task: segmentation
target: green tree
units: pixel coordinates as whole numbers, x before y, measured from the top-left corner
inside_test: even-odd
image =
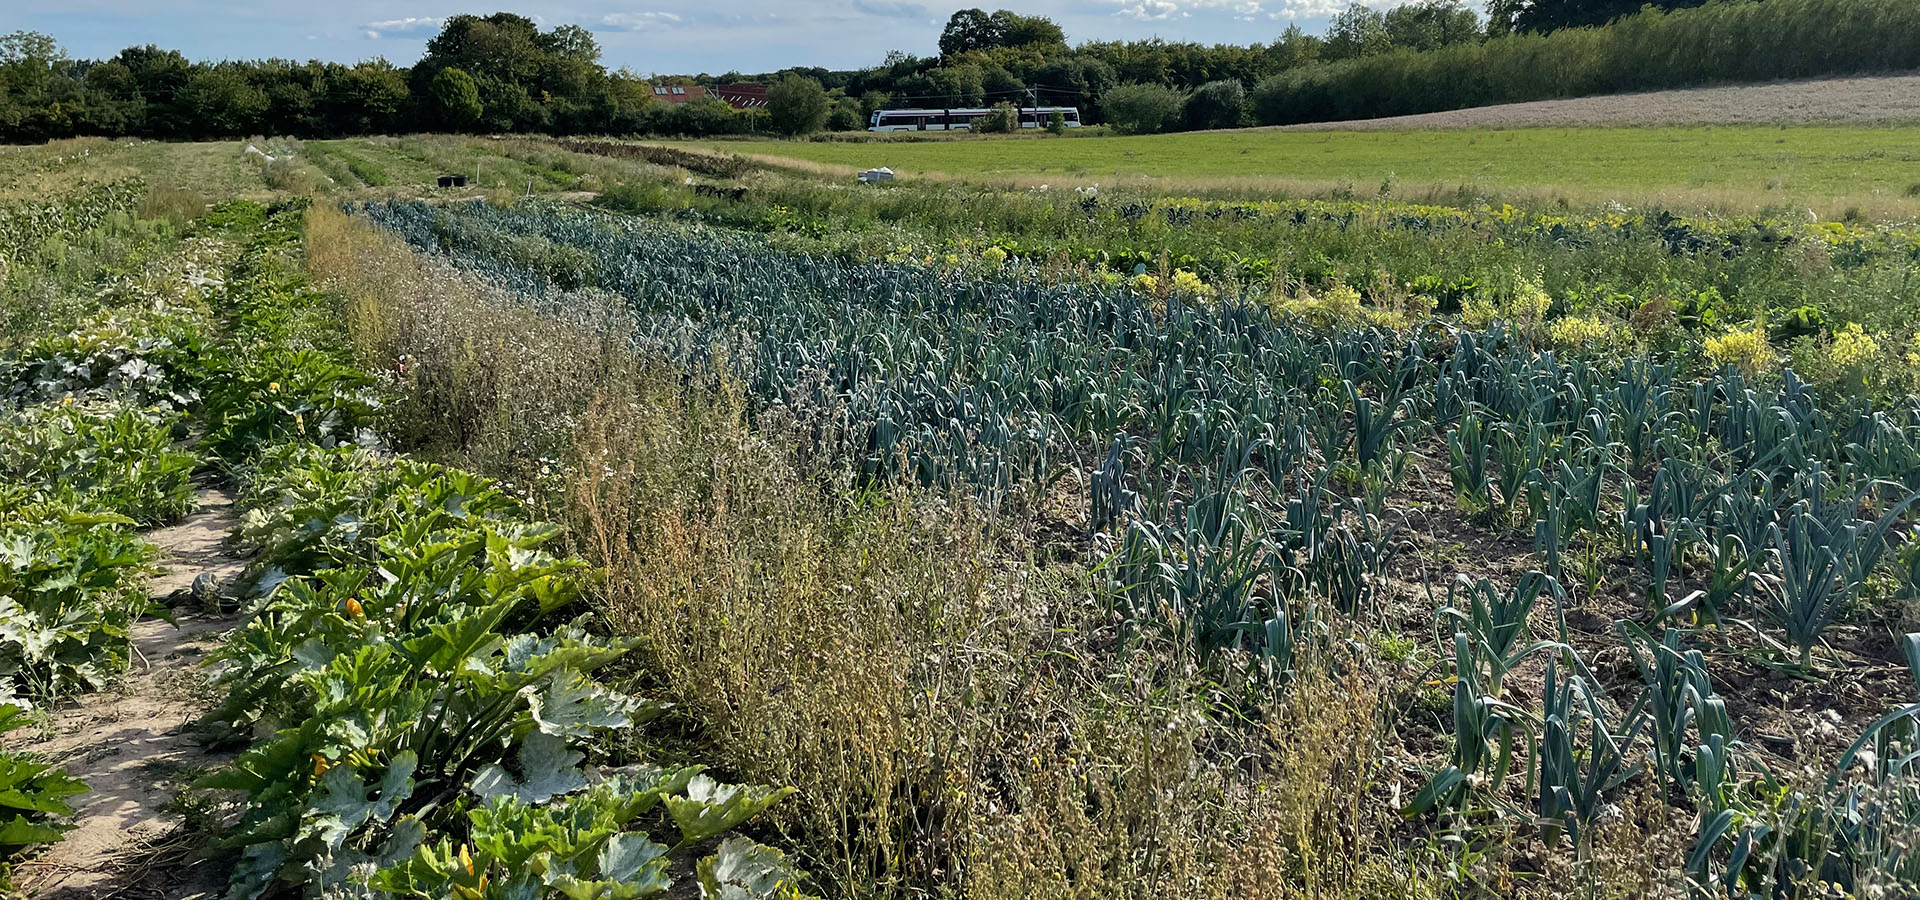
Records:
[[[1035,45],[1057,45],[1064,47],[1066,43],[1064,29],[1047,17],[1020,15],[1003,9],[995,12],[990,18],[994,28],[995,47],[1025,47]]]
[[[953,13],[944,27],[939,39],[938,46],[943,57],[956,55],[963,52],[985,50],[998,45],[997,25],[989,14],[979,8],[959,10]]]
[[[402,127],[401,117],[409,99],[406,73],[384,60],[363,61],[350,67],[329,67],[321,101],[326,122],[333,133],[362,134],[394,131]]]
[[[1038,97],[1042,105],[1060,105],[1073,106],[1085,112],[1095,110],[1097,98],[1116,82],[1113,68],[1101,59],[1077,56],[1052,59],[1032,73],[1031,77],[1038,90]]]
[[[948,20],[939,39],[939,46],[943,59],[964,53],[988,51],[999,48],[1013,48],[1040,45],[1055,45],[1064,48],[1066,39],[1063,29],[1056,23],[1046,17],[1021,15],[1004,9],[989,14],[980,8],[957,10]]]
[[[1484,35],[1477,14],[1460,0],[1422,0],[1422,2],[1395,7],[1385,13],[1382,23],[1393,48],[1427,51],[1457,43],[1480,40]]]
[[[903,106],[932,108],[977,106],[984,101],[984,93],[981,70],[975,66],[943,66],[915,74],[901,81],[897,93]]]
[[[510,13],[497,13],[486,16],[460,15],[449,18],[440,32],[428,42],[425,55],[412,69],[410,80],[414,96],[432,98],[432,84],[443,69],[458,69],[470,75],[484,104],[481,122],[492,129],[528,131],[580,131],[604,129],[621,109],[617,92],[599,60],[600,49],[592,34],[579,26],[563,25],[543,33],[532,19]]]
[[[1160,84],[1125,84],[1107,91],[1101,100],[1101,109],[1106,120],[1121,134],[1152,134],[1167,130],[1177,124],[1181,115],[1185,97],[1178,91]]]
[[[233,136],[264,131],[262,120],[269,108],[269,99],[265,93],[249,82],[245,63],[222,63],[217,65],[197,67],[180,96],[181,105],[195,113],[188,127],[191,134],[201,137]]]
[[[1705,4],[1708,0],[1495,0],[1489,6],[1489,14],[1502,23],[1510,23],[1511,30],[1546,33],[1563,28],[1603,25],[1617,18],[1638,13],[1644,6],[1664,11],[1697,7]]]
[[[429,90],[431,116],[438,122],[457,131],[471,130],[479,124],[485,112],[475,78],[460,68],[443,68],[433,78]]]
[[[1238,80],[1228,79],[1207,83],[1196,90],[1185,101],[1184,112],[1187,129],[1201,129],[1235,128],[1242,124],[1246,99],[1245,87]]]
[[[1067,127],[1064,114],[1060,110],[1055,110],[1050,115],[1046,129],[1050,134],[1057,135],[1063,135]]]
[[[1266,49],[1267,63],[1270,71],[1280,71],[1296,68],[1318,62],[1323,51],[1325,42],[1322,38],[1307,34],[1297,24],[1287,27],[1280,39]]]
[[[24,63],[48,64],[64,58],[53,36],[42,33],[22,30],[0,35],[0,66],[9,67]]]
[[[1332,19],[1322,56],[1330,61],[1364,57],[1386,52],[1394,46],[1386,30],[1384,16],[1378,11],[1359,3],[1354,3]]]
[[[767,95],[767,109],[772,128],[779,133],[792,136],[805,134],[820,130],[827,120],[830,104],[825,91],[819,82],[814,79],[794,74],[789,74],[769,87]]]
[[[826,123],[827,129],[831,131],[856,131],[864,128],[868,120],[862,113],[862,104],[858,99],[842,97],[834,101]]]

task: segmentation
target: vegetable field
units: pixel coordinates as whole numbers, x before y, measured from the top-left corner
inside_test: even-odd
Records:
[[[1200,668],[1230,654],[1252,663],[1235,704],[1284,689],[1299,665],[1412,600],[1430,599],[1453,697],[1448,752],[1406,804],[1407,815],[1483,812],[1539,823],[1577,846],[1602,820],[1610,795],[1636,776],[1659,780],[1700,822],[1686,865],[1694,883],[1730,889],[1787,882],[1808,870],[1845,885],[1905,874],[1878,870],[1890,849],[1915,825],[1905,800],[1879,805],[1913,774],[1885,755],[1859,778],[1860,752],[1906,738],[1916,706],[1862,726],[1832,760],[1824,784],[1789,790],[1793,821],[1770,819],[1751,791],[1787,775],[1741,736],[1773,727],[1753,698],[1717,688],[1715,674],[1750,683],[1757,660],[1798,677],[1862,653],[1897,664],[1903,647],[1841,624],[1876,589],[1912,597],[1920,582],[1905,570],[1907,513],[1920,497],[1920,407],[1819,394],[1787,372],[1770,379],[1687,355],[1599,360],[1537,349],[1543,326],[1503,319],[1483,328],[1315,328],[1256,304],[920,266],[843,263],[777,251],[754,239],[548,209],[410,205],[369,206],[363,214],[414,245],[567,314],[570,288],[612,290],[630,303],[633,350],[697,371],[722,366],[765,408],[814,410],[815,441],[846,453],[857,482],[903,480],[927,490],[968,492],[989,510],[1013,506],[1083,536],[1099,562],[1095,591],[1128,632],[1156,631]],[[1417,514],[1532,549],[1514,581],[1410,571],[1402,557],[1421,541],[1414,497],[1429,498]],[[1703,637],[1751,662],[1713,672],[1691,643]],[[1891,695],[1920,700],[1919,670],[1878,684]],[[1508,675],[1543,664],[1522,700]],[[1599,658],[1637,659],[1637,670],[1600,672]],[[1800,856],[1788,832],[1809,836],[1820,855]]]
[[[1902,897],[1920,884],[1920,391],[1920,248],[1910,222],[1654,208],[1507,205],[1464,193],[1428,199],[1020,190],[966,183],[856,187],[737,158],[605,142],[415,138],[313,143],[259,139],[275,158],[241,157],[270,203],[195,193],[202,176],[113,168],[115,176],[1,206],[0,547],[0,845],[25,890],[44,887],[60,835],[91,814],[76,755],[49,756],[43,735],[138,667],[177,666],[210,757],[170,799],[177,845],[123,848],[125,872],[197,873],[234,898],[1017,897]],[[228,547],[240,576],[154,597],[152,530],[190,514],[215,484],[238,497]],[[129,633],[163,615],[217,622],[221,640],[202,665],[140,659]],[[417,183],[453,165],[478,173],[454,192]]]

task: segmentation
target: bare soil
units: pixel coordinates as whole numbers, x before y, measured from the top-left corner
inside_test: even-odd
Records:
[[[1911,74],[1761,83],[1507,104],[1406,116],[1282,126],[1279,130],[1414,130],[1484,128],[1606,126],[1888,124],[1920,122],[1920,74]]]
[[[121,898],[125,900],[184,900],[221,895],[226,879],[226,862],[201,856],[199,839],[170,806],[180,788],[225,757],[207,752],[190,730],[206,707],[199,695],[200,662],[233,624],[233,617],[180,611],[174,624],[152,617],[132,626],[133,658],[124,682],[109,691],[82,697],[55,710],[48,737],[22,747],[45,755],[92,789],[77,799],[76,828],[42,855],[20,867],[16,880],[26,896],[62,900]],[[243,564],[224,544],[235,522],[231,497],[216,489],[202,488],[197,511],[179,524],[150,532],[146,538],[160,550],[164,571],[150,582],[156,600],[184,595],[203,572],[214,576],[217,594],[237,576]]]

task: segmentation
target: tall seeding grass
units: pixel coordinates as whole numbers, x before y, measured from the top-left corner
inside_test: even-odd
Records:
[[[1403,115],[1505,103],[1738,82],[1905,70],[1920,67],[1920,4],[1907,0],[1725,0],[1697,8],[1666,13],[1650,10],[1600,27],[1567,29],[1545,34],[1517,34],[1425,52],[1404,51],[1289,70],[1262,80],[1251,97],[1258,121],[1270,125]]]

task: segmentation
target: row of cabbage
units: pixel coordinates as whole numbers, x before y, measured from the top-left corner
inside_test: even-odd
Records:
[[[1221,652],[1246,653],[1283,681],[1304,642],[1324,639],[1327,622],[1366,615],[1394,585],[1394,561],[1405,546],[1405,515],[1390,502],[1425,458],[1445,459],[1458,500],[1484,527],[1532,536],[1541,570],[1514,586],[1461,584],[1438,613],[1455,628],[1455,755],[1414,808],[1470,809],[1517,790],[1504,774],[1526,770],[1530,799],[1509,811],[1581,829],[1629,775],[1646,767],[1697,784],[1701,758],[1719,761],[1714,806],[1702,822],[1696,879],[1750,884],[1813,875],[1848,884],[1887,869],[1865,839],[1789,840],[1787,834],[1834,834],[1828,795],[1809,791],[1782,813],[1783,782],[1710,709],[1718,701],[1682,626],[1710,620],[1751,624],[1787,667],[1816,668],[1828,632],[1872,591],[1916,589],[1908,510],[1920,485],[1920,407],[1818,395],[1791,375],[1761,383],[1693,357],[1590,359],[1537,350],[1531,334],[1510,329],[1321,330],[1231,298],[1192,300],[1046,280],[1022,269],[988,275],[910,265],[867,264],[778,252],[751,237],[547,208],[386,204],[362,212],[419,248],[539,300],[563,317],[582,307],[573,291],[612,291],[636,312],[635,349],[692,367],[729,366],[764,404],[798,412],[863,475],[976,491],[986,504],[1045,503],[1063,479],[1084,474],[1086,523],[1114,549],[1104,563],[1115,607],[1141,626],[1171,629],[1203,660]],[[1634,561],[1627,578],[1645,605],[1619,638],[1648,664],[1639,700],[1616,703],[1561,633],[1529,638],[1528,619],[1543,596],[1564,623],[1564,593],[1619,556]],[[1502,675],[1536,653],[1555,658],[1540,707],[1513,702]],[[1896,752],[1875,755],[1874,789],[1913,777],[1914,757]],[[1881,809],[1889,823],[1920,824],[1912,795]],[[1898,742],[1910,708],[1862,738]],[[1773,797],[1763,810],[1728,799]],[[1575,752],[1597,741],[1617,754]]]

